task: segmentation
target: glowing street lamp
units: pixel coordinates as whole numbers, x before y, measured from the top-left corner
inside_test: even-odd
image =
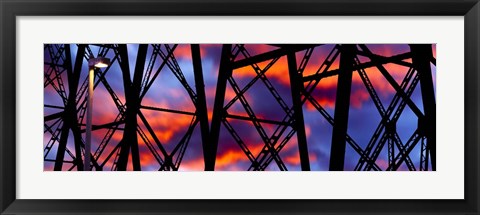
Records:
[[[110,58],[100,57],[95,58],[91,55],[88,63],[89,69],[88,80],[89,78],[88,85],[88,96],[87,103],[86,134],[85,154],[84,163],[84,171],[90,171],[90,165],[91,159],[90,155],[91,149],[91,143],[92,121],[93,98],[93,92],[94,84],[94,68],[104,68],[109,66],[110,62]]]

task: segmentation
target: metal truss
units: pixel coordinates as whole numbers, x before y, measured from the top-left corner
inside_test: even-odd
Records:
[[[211,171],[215,169],[221,132],[229,133],[251,164],[247,170],[264,171],[273,165],[281,171],[288,170],[281,152],[287,144],[297,144],[301,170],[306,171],[310,170],[309,148],[314,144],[307,141],[303,108],[308,102],[332,127],[329,169],[335,171],[344,170],[347,146],[359,156],[354,171],[394,171],[404,167],[411,171],[436,170],[436,124],[435,99],[431,65],[436,66],[431,45],[417,44],[410,45],[410,51],[392,56],[384,56],[373,53],[365,44],[340,44],[331,46],[327,55],[321,59],[315,59],[318,65],[312,65],[312,53],[317,49],[326,47],[320,44],[303,44],[299,45],[271,44],[272,50],[254,54],[243,44],[226,44],[222,46],[212,117],[209,121],[200,49],[198,44],[189,45],[195,86],[191,87],[174,53],[179,45],[159,44],[139,44],[135,64],[131,72],[129,64],[129,50],[126,44],[46,44],[44,48],[45,58],[44,87],[54,90],[61,101],[61,105],[45,104],[44,108],[49,112],[44,117],[44,132],[46,139],[44,145],[44,162],[53,162],[55,171],[68,170],[114,170],[123,171],[129,168],[139,172],[142,168],[139,147],[140,142],[145,145],[161,171],[178,171],[191,140],[202,145],[204,170]],[[87,90],[87,79],[81,69],[92,55],[112,58],[112,64],[103,70],[95,69],[95,88],[102,86],[110,96],[118,112],[116,118],[110,122],[93,126],[93,130],[105,130],[103,137],[91,154],[92,162],[88,167],[83,167],[85,122]],[[381,119],[367,143],[358,143],[348,132],[352,78],[354,73],[358,74]],[[144,99],[163,70],[171,71],[187,94],[195,110],[189,111],[146,105]],[[191,117],[191,121],[182,138],[174,145],[173,150],[167,150],[151,125],[150,119],[144,114],[146,110],[177,114]],[[275,105],[281,108],[282,120],[268,119],[255,113],[247,95],[255,83],[264,85],[275,100]],[[325,78],[337,76],[337,88],[333,117],[313,95]],[[272,82],[268,72],[282,59],[287,61],[290,95],[281,94]],[[244,140],[245,136],[232,125],[232,120],[243,120],[252,124],[263,145],[259,153],[253,153]],[[390,103],[383,103],[369,76],[369,68],[377,69],[395,92]],[[397,132],[397,123],[407,106],[418,120],[417,126],[408,137],[402,136]],[[123,90],[116,90],[105,76],[116,66],[122,72]],[[234,75],[237,70],[246,66],[256,74],[244,86],[240,86]],[[395,64],[409,69],[399,84],[384,65]],[[230,113],[234,104],[240,104],[247,115],[238,115]],[[421,95],[421,108],[411,98],[418,85]],[[226,91],[229,86],[236,95],[230,100],[226,100]],[[314,74],[303,74],[307,66],[318,68]],[[198,126],[201,138],[192,140],[193,132]],[[379,157],[386,157],[388,161],[387,167],[378,163]],[[115,141],[112,137],[117,133],[122,133],[121,141]],[[273,126],[273,133],[266,132],[265,123]],[[337,60],[338,68],[331,67]]]

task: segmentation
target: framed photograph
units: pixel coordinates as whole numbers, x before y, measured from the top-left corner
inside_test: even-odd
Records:
[[[478,75],[480,7],[477,0],[461,1],[307,1],[147,1],[118,0],[94,2],[84,1],[20,1],[0,1],[1,25],[0,168],[1,214],[213,214],[365,214],[377,212],[388,214],[479,214],[478,170]]]

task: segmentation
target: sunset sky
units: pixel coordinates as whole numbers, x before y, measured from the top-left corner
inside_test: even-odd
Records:
[[[353,74],[348,133],[361,147],[365,148],[380,120],[380,115],[357,72]],[[328,171],[332,131],[332,127],[318,111],[307,101],[303,107],[311,170],[316,171]],[[195,108],[186,91],[168,67],[164,67],[142,101],[142,105],[190,112],[195,113]],[[184,135],[192,120],[193,116],[142,109],[143,113],[154,130],[156,135],[167,151],[171,151]],[[247,170],[250,165],[250,161],[222,124],[221,128],[215,170]],[[258,118],[282,121],[285,113],[269,91],[263,82],[259,80],[244,94]],[[200,44],[209,120],[212,115],[222,44]],[[119,112],[112,99],[103,85],[99,84],[95,89],[93,109],[93,125],[109,123],[114,121]],[[281,57],[265,74],[289,107],[292,105],[287,63],[286,57]],[[184,171],[203,171],[204,165],[199,123],[196,125],[179,170]],[[321,79],[313,95],[333,118],[334,114],[337,76]],[[228,119],[254,155],[258,154],[265,145],[251,122],[234,119]],[[386,109],[389,105],[395,92],[377,68],[372,67],[365,70]],[[181,44],[174,50],[174,55],[189,85],[195,90],[195,85],[190,48],[190,44]],[[397,124],[397,131],[404,144],[417,127],[417,117],[407,105]],[[289,170],[300,170],[300,160],[295,134],[279,154]],[[335,45],[329,44],[316,47],[304,71],[304,76],[314,74]],[[125,103],[122,75],[118,61],[114,61],[106,75],[106,79],[121,101]],[[376,55],[389,56],[409,52],[411,48],[406,44],[371,44],[367,47]],[[143,171],[155,171],[159,169],[159,165],[139,136],[141,167]],[[233,76],[241,89],[257,75],[250,65],[233,71]],[[44,103],[50,105],[63,106],[62,99],[49,84],[44,90]],[[395,79],[399,85],[409,68],[395,64],[383,65]],[[353,170],[360,156],[347,144],[345,170]],[[277,48],[272,45],[248,44],[244,46],[252,56]],[[127,44],[131,78],[135,67],[138,44]],[[102,162],[108,154],[122,138],[124,132],[120,130],[115,132],[111,141],[100,158]],[[108,129],[93,130],[92,151],[96,150]],[[248,116],[240,102],[236,101],[228,110],[228,114]],[[420,89],[418,84],[412,96],[412,101],[423,111]],[[388,165],[386,145],[376,163],[384,170]],[[417,168],[420,157],[420,143],[410,155]],[[224,104],[228,103],[236,94],[228,83]],[[261,123],[270,137],[277,125]],[[80,86],[87,76],[88,67],[85,59],[80,80]],[[76,61],[77,45],[71,44],[72,63]],[[69,135],[67,147],[74,153],[73,136]],[[59,112],[54,108],[44,108],[44,116]],[[44,162],[44,170],[53,170],[54,162]],[[55,160],[57,142],[47,157]],[[306,51],[297,52],[297,63],[299,65]],[[146,68],[152,52],[152,46],[148,46]],[[44,136],[44,146],[50,140],[51,136],[47,131]],[[337,69],[340,57],[337,58],[329,70]],[[273,161],[266,170],[279,170]],[[67,77],[64,72],[62,77],[68,95]],[[113,161],[113,157],[105,166],[104,170],[110,170]],[[99,47],[90,45],[91,51],[97,55]],[[50,62],[49,53],[45,50],[45,62]],[[158,68],[162,60],[158,58],[153,69]],[[258,64],[261,69],[271,61],[266,61]],[[431,64],[435,84],[436,67]],[[369,62],[369,58],[359,57],[360,62]],[[147,134],[147,130],[138,117],[139,124]],[[111,49],[106,56],[112,58],[114,54]],[[131,158],[127,169],[132,170]],[[65,171],[72,164],[64,164]],[[436,57],[435,44],[432,51]],[[400,170],[405,170],[406,166],[402,165]],[[65,160],[72,159],[66,154]],[[243,58],[240,54],[236,60]],[[47,64],[44,71],[48,70]]]

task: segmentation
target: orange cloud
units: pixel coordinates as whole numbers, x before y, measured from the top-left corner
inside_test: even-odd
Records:
[[[289,81],[288,70],[288,66],[287,62],[286,57],[281,57],[278,61],[273,64],[266,72],[265,75],[270,79],[274,79],[280,82],[281,84],[289,86],[290,80]],[[257,75],[255,71],[252,66],[246,66],[234,70],[233,73],[233,77],[238,78],[253,78]],[[270,62],[271,60],[267,61],[265,61],[257,64],[260,69],[264,69]]]
[[[158,163],[155,159],[153,155],[152,155],[150,151],[141,151],[139,156],[140,160],[140,163],[142,167],[149,166],[151,166]]]
[[[226,152],[218,156],[217,155],[216,164],[216,168],[222,169],[223,168],[228,165],[234,164],[240,161],[248,161],[248,159],[244,152],[240,150],[230,150]]]
[[[215,163],[215,169],[217,170],[221,170],[227,168],[228,166],[237,164],[239,162],[244,161],[248,161],[248,158],[241,149],[237,148],[239,149],[233,149],[227,150],[227,151],[217,155],[217,157]],[[182,170],[203,170],[204,168],[204,161],[203,157],[197,157],[199,158],[189,160],[185,160],[180,166],[181,171]]]
[[[190,59],[192,58],[191,51],[191,45],[189,44],[179,44],[176,48],[174,52],[175,57],[178,58]],[[219,44],[200,44],[200,52],[202,57],[205,56],[209,55],[208,48],[212,47],[219,46]],[[170,45],[170,48],[174,47],[172,46],[174,45]]]
[[[231,101],[236,95],[236,94],[232,87],[227,87],[225,92],[225,96],[224,98],[225,104]],[[244,96],[246,100],[251,101],[251,99],[249,99],[249,95],[247,90],[247,93],[244,93],[243,96]],[[236,102],[240,102],[238,100],[238,98]]]
[[[186,111],[194,109],[194,105],[187,92],[182,88],[163,88],[160,96],[153,96],[148,94],[144,97],[142,101],[142,105],[147,106],[164,108],[169,109],[173,109],[182,110]],[[163,97],[162,95],[167,95]]]
[[[191,59],[191,46],[186,44],[179,44],[174,51],[174,56],[177,58],[182,58]],[[171,49],[174,46],[170,46]]]
[[[366,101],[370,99],[370,97],[369,93],[363,90],[358,90],[352,92],[350,100],[353,107],[358,109],[362,107],[362,104]]]
[[[284,158],[282,159],[286,162],[285,163],[292,165],[299,165],[300,163],[300,157],[298,153],[295,153],[291,155]],[[317,160],[317,156],[315,154],[311,153],[310,153],[308,157],[310,162],[313,162]]]
[[[179,168],[179,171],[203,171],[205,167],[204,165],[204,161],[203,157],[199,157],[199,158],[188,160],[183,160]]]
[[[218,152],[216,162],[215,169],[223,171],[230,171],[234,170],[239,171],[244,171],[247,169],[239,169],[238,164],[242,162],[250,163],[250,161],[243,151],[238,147],[230,149],[223,152]],[[194,159],[189,160],[185,160],[180,166],[180,170],[204,170],[204,162],[203,157],[199,157]],[[249,150],[256,156],[262,150],[264,146],[264,142],[258,142],[254,143],[250,142],[248,145]],[[281,151],[287,151],[293,147],[296,143],[296,138],[292,138],[285,146]],[[315,155],[310,155],[310,159],[313,161],[317,159]],[[292,159],[294,158],[282,157],[282,159]]]
[[[158,111],[150,111],[144,110],[142,112],[157,137],[163,144],[168,144],[172,139],[172,137],[180,132],[185,132],[191,122],[192,116],[180,114],[160,112]],[[144,129],[145,133],[147,133],[147,136],[151,138],[150,134],[146,132],[148,130]]]

